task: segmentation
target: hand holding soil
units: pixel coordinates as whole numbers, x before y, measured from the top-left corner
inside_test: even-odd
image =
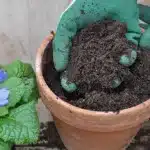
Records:
[[[134,0],[127,0],[129,1],[119,0],[121,1],[115,0],[111,1],[107,0],[74,0],[62,15],[60,19],[60,21],[58,25],[57,30],[53,43],[53,55],[55,67],[57,71],[61,71],[65,70],[68,65],[69,58],[71,47],[72,49],[72,40],[78,31],[90,24],[95,22],[104,20],[104,18],[110,18],[115,20],[119,20],[121,22],[125,22],[127,25],[126,37],[130,42],[131,40],[134,44],[138,44],[138,39],[140,38],[141,34],[140,28],[138,24],[139,15],[138,12],[138,6],[136,1]],[[136,51],[133,49],[129,49],[128,53],[127,53],[121,57],[121,54],[119,60],[122,65],[129,66],[133,64],[136,58]],[[76,88],[75,84],[68,84],[67,77],[65,79],[63,75],[61,82],[63,87],[63,88],[69,92],[76,90]],[[113,81],[113,87],[117,87],[121,82],[119,78],[117,78]],[[129,9],[124,9],[124,8],[128,8]]]
[[[76,83],[78,87],[77,91],[72,93],[68,93],[61,88],[60,83],[60,74],[55,69],[53,65],[53,60],[47,63],[44,69],[44,77],[47,83],[51,89],[55,92],[57,96],[77,107],[98,111],[119,111],[123,109],[130,108],[139,104],[149,99],[150,95],[150,57],[150,51],[147,49],[143,49],[126,40],[125,33],[127,29],[125,24],[121,23],[117,21],[108,20],[104,20],[90,25],[86,28],[81,30],[73,39],[73,44],[70,56],[68,68],[67,68],[69,80]],[[121,55],[125,53],[130,47],[136,49],[137,53],[137,60],[132,66],[128,67],[121,65],[118,61]],[[111,82],[114,78],[119,76],[123,80],[122,84],[118,88],[114,89],[111,88]],[[50,50],[47,50],[45,56],[49,58],[52,55]]]
[[[56,70],[61,71],[66,70],[61,76],[61,86],[68,92],[74,92],[78,86],[77,95],[78,95],[76,101],[71,101],[71,103],[79,107],[95,110],[106,111],[112,110],[115,111],[128,107],[130,107],[141,103],[144,99],[149,97],[149,88],[146,84],[149,80],[148,73],[149,75],[149,67],[144,67],[149,65],[148,56],[149,55],[148,51],[143,52],[142,48],[138,48],[138,44],[146,48],[150,48],[148,40],[150,39],[149,32],[149,28],[141,35],[140,28],[138,21],[139,16],[137,3],[130,1],[131,9],[127,11],[122,8],[127,4],[122,1],[114,1],[108,5],[104,5],[102,2],[96,1],[87,1],[91,5],[86,6],[84,2],[76,0],[71,4],[61,17],[53,43],[53,58]],[[105,102],[107,109],[103,104],[97,105],[103,99]],[[115,2],[116,4],[115,9],[109,9]],[[124,100],[119,104],[116,104],[124,96]],[[132,102],[131,106],[130,105],[131,100],[136,100],[136,103]],[[116,8],[120,12],[116,16]],[[114,19],[119,21],[114,21],[108,18]]]
[[[77,84],[78,90],[77,92],[82,95],[79,99],[71,100],[72,104],[77,106],[83,108],[100,111],[118,111],[125,108],[129,108],[136,105],[141,103],[144,100],[148,100],[150,92],[149,88],[150,84],[149,80],[150,74],[150,53],[148,50],[140,48],[135,45],[127,40],[125,36],[127,29],[126,25],[117,21],[108,20],[104,20],[90,25],[86,28],[81,30],[73,39],[73,44],[71,52],[69,64],[67,69],[69,81]],[[128,55],[129,50],[135,49],[137,53],[137,60],[133,65],[129,67],[121,65],[119,61],[121,55]],[[113,90],[112,83],[118,76],[122,83],[118,88],[114,89]]]

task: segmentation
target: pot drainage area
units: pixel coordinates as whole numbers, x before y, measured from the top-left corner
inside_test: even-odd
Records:
[[[48,122],[44,123],[41,123],[40,139],[39,140],[37,144],[33,145],[17,145],[12,148],[12,150],[67,150],[64,146],[56,130],[56,128],[54,122]],[[149,121],[144,124],[142,129],[141,129],[137,135],[133,140],[129,147],[128,146],[127,150],[150,150],[150,121]]]

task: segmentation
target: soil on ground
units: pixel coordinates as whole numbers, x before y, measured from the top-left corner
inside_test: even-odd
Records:
[[[109,20],[105,20],[102,22],[98,22],[90,25],[86,28],[77,33],[72,42],[72,47],[71,51],[69,64],[67,69],[69,81],[74,82],[78,86],[78,90],[75,92],[70,94],[64,91],[60,85],[60,73],[57,72],[54,67],[52,55],[52,46],[50,42],[47,47],[43,59],[43,75],[47,84],[54,92],[59,97],[75,106],[86,109],[97,111],[118,111],[135,106],[147,100],[150,96],[150,51],[138,47],[132,44],[126,39],[125,34],[127,32],[127,28],[125,24],[115,21]],[[121,56],[123,55],[130,54],[132,49],[134,49],[138,52],[138,57],[135,63],[130,67],[123,66],[119,62]],[[119,77],[122,83],[118,88],[114,89],[112,87],[112,81],[118,78]]]

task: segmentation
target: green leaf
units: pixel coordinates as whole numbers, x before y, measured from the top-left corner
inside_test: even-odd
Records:
[[[13,62],[12,63],[5,66],[3,66],[3,69],[8,73],[8,77],[17,77],[21,78],[26,77],[31,77],[35,76],[34,70],[33,69],[31,65],[27,63],[24,63],[19,60],[17,60]]]
[[[12,144],[10,143],[5,142],[0,139],[0,150],[11,150]]]
[[[37,101],[37,100],[39,96],[38,89],[37,91],[37,86],[35,78],[24,78],[24,81],[23,79],[25,86],[25,92],[22,99],[24,101],[22,102],[26,102],[25,103],[30,101],[33,100]]]
[[[26,77],[30,78],[31,77],[35,77],[35,74],[33,69],[31,65],[32,64],[24,63],[23,67],[24,65],[24,70],[23,68],[24,72],[23,76]]]
[[[9,141],[16,144],[26,144],[33,143],[37,142],[39,135],[39,122],[36,111],[35,102],[32,101],[32,102],[19,106],[19,107],[12,110],[10,112],[9,116],[6,118],[0,119],[0,135],[1,139],[5,141]]]
[[[8,114],[8,108],[4,106],[5,107],[0,107],[0,117],[4,116]]]
[[[22,80],[22,79],[16,77],[12,77],[10,78],[1,84],[0,83],[0,88],[8,88],[8,89],[10,92],[8,100],[9,100],[9,104],[7,105],[8,109],[10,107],[14,107],[21,99],[24,94],[25,90],[25,86]]]
[[[39,96],[40,98],[39,93],[37,86],[33,91],[30,98],[36,102],[38,102]]]

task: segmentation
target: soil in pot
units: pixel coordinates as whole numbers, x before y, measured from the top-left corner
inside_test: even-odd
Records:
[[[43,73],[45,80],[50,88],[61,98],[66,101],[78,107],[91,110],[98,111],[117,111],[135,106],[147,100],[150,96],[150,53],[148,50],[140,48],[132,44],[126,39],[125,34],[127,32],[127,28],[125,24],[116,21],[108,20],[103,20],[105,21],[95,23],[88,26],[87,28],[83,29],[77,33],[72,42],[72,46],[69,63],[67,70],[67,75],[70,81],[76,83],[79,89],[75,92],[70,94],[64,91],[60,85],[60,74],[55,70],[52,58],[52,51],[50,50],[52,47],[51,42],[47,47],[44,54],[43,61]],[[125,67],[119,63],[120,56],[131,52],[132,49],[135,49],[138,53],[138,57],[135,63],[130,67]],[[122,83],[118,88],[114,89],[112,87],[112,81],[116,79],[118,76],[122,82]]]

